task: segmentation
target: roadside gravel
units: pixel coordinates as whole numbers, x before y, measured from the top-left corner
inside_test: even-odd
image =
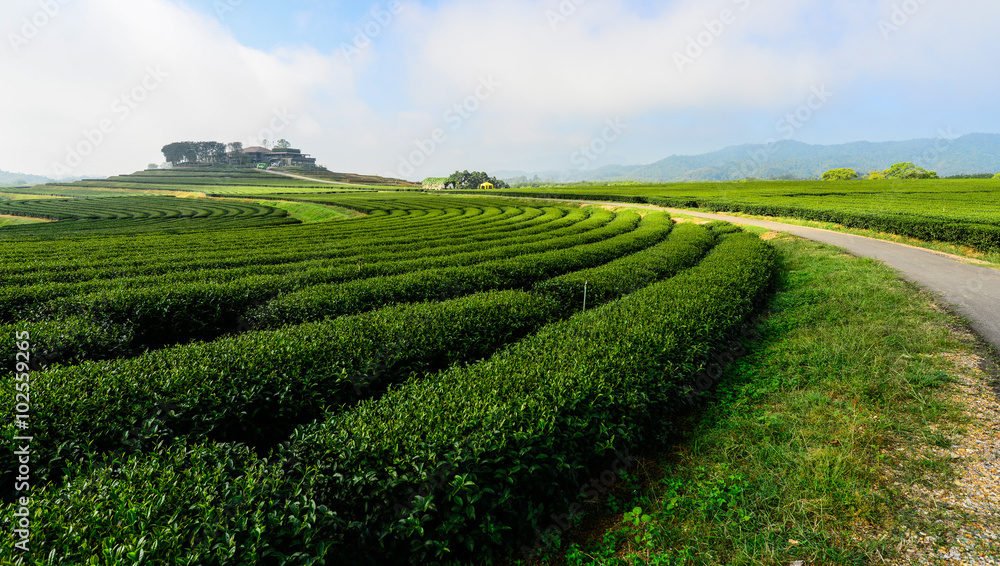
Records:
[[[935,455],[950,461],[958,477],[941,489],[929,489],[920,485],[895,484],[921,518],[930,521],[939,535],[909,530],[900,549],[905,559],[890,564],[901,566],[920,565],[951,565],[1000,566],[1000,400],[998,396],[995,371],[984,358],[974,355],[942,354],[955,364],[957,380],[947,395],[961,407],[968,421],[962,433],[953,437],[951,447],[935,449]]]

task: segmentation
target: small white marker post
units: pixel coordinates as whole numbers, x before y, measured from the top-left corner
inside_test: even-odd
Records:
[[[583,299],[583,312],[587,311],[586,310],[587,289],[587,285],[588,283],[586,279],[585,281]]]

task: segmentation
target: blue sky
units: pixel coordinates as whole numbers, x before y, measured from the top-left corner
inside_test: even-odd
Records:
[[[330,52],[339,47],[341,42],[350,41],[355,26],[362,26],[373,5],[362,2],[350,2],[311,0],[285,0],[280,3],[261,0],[245,0],[241,3],[215,0],[188,0],[187,4],[209,16],[219,19],[241,44],[265,51],[271,51],[278,48],[310,47],[319,51]]]
[[[0,128],[13,134],[0,139],[0,170],[49,175],[109,175],[132,171],[163,159],[158,149],[169,142],[188,139],[255,143],[284,137],[332,169],[421,179],[463,169],[535,171],[599,166],[608,163],[649,163],[670,155],[701,153],[732,145],[788,138],[810,143],[897,140],[1000,131],[998,37],[993,28],[1000,17],[1000,2],[981,0],[947,3],[937,0],[669,0],[510,0],[502,3],[471,0],[354,2],[306,0],[11,0],[1,23],[0,71],[13,87],[0,91]],[[578,158],[583,147],[600,149],[584,162]],[[609,135],[608,123],[621,124]]]

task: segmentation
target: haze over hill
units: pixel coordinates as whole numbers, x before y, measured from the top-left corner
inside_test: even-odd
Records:
[[[0,186],[14,186],[38,184],[52,182],[52,179],[39,176],[8,172],[0,170]]]
[[[591,169],[534,171],[502,171],[497,175],[509,180],[522,176],[562,182],[585,181],[616,181],[631,180],[649,182],[703,181],[720,181],[750,178],[771,179],[818,179],[826,170],[843,167],[852,168],[863,174],[876,170],[883,170],[897,162],[911,162],[944,176],[981,173],[994,173],[1000,171],[1000,134],[972,134],[954,138],[944,137],[893,142],[859,142],[837,145],[812,145],[792,140],[785,140],[770,144],[745,144],[699,155],[675,155],[647,165],[614,165]]]

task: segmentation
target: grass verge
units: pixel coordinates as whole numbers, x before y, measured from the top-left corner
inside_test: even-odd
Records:
[[[929,528],[925,518],[908,504],[897,483],[902,474],[906,481],[944,489],[954,478],[954,465],[935,456],[937,450],[962,430],[965,422],[960,408],[947,394],[956,368],[947,353],[968,353],[975,345],[952,331],[957,318],[933,306],[930,297],[873,260],[855,258],[823,244],[772,233],[766,235],[779,251],[785,267],[780,287],[746,354],[719,375],[703,410],[689,416],[688,432],[667,452],[648,452],[600,504],[600,508],[571,533],[565,546],[539,563],[553,564],[762,565],[814,564],[861,565],[898,557],[907,532]]]

